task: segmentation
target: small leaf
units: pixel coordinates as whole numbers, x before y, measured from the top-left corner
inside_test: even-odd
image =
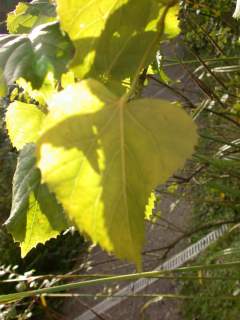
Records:
[[[72,46],[67,36],[65,36],[60,32],[58,24],[52,23],[35,28],[29,35],[15,36],[17,35],[4,35],[0,36],[0,92],[2,95],[6,94],[6,86],[12,84],[21,77],[31,82],[33,88],[40,88],[49,71],[53,73],[56,79],[60,79],[62,73],[66,71],[67,65],[73,54]]]
[[[148,200],[148,202],[146,206],[145,213],[145,219],[147,220],[151,220],[153,213],[153,211],[155,207],[156,201],[156,197],[154,192],[152,192]]]
[[[26,144],[36,142],[40,132],[45,114],[34,105],[25,103],[19,101],[15,101],[9,105],[7,110],[6,117],[6,124],[8,132],[12,145],[19,150]]]
[[[11,213],[9,218],[5,223],[8,230],[12,235],[15,241],[20,242],[22,258],[33,248],[39,243],[44,243],[51,238],[55,237],[62,231],[68,227],[62,208],[56,201],[55,197],[49,192],[46,185],[41,184],[41,175],[39,170],[35,166],[34,145],[28,144],[23,149],[20,154],[13,182],[13,197]]]
[[[39,105],[47,110],[47,102],[50,97],[57,92],[57,86],[58,84],[52,72],[48,72],[40,88],[38,89],[33,89],[31,83],[23,78],[19,78],[16,82],[19,87],[20,88],[24,91],[24,95],[29,97],[29,98],[34,100],[39,103]]]
[[[63,206],[72,223],[91,237],[93,241],[98,243],[106,250],[114,253],[119,257],[135,262],[139,268],[141,264],[141,254],[144,238],[144,217],[145,207],[152,191],[159,183],[164,183],[170,175],[184,164],[185,159],[190,156],[197,141],[196,128],[190,117],[178,106],[162,100],[147,99],[137,100],[128,103],[115,96],[101,84],[94,80],[87,80],[68,87],[56,95],[49,104],[49,113],[44,122],[43,134],[37,143],[37,158],[43,181],[56,196],[58,200]]]
[[[149,300],[145,303],[144,304],[141,309],[140,312],[142,314],[151,306],[156,303],[162,302],[164,298],[164,295],[158,294],[160,295]]]
[[[42,1],[37,0],[30,3],[19,2],[14,11],[9,13],[7,19],[7,28],[10,33],[19,34],[24,33],[28,33],[34,28],[42,24],[50,22],[56,21],[56,14],[54,5],[47,0],[40,0]]]
[[[178,16],[179,9],[179,5],[177,5],[169,9],[168,13],[165,20],[165,31],[166,35],[170,38],[176,37],[180,32]]]

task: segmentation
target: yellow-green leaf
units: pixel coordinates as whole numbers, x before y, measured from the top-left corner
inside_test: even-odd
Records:
[[[165,21],[165,34],[170,38],[176,37],[180,32],[179,21],[178,19],[179,5],[174,5],[176,6],[171,7],[168,12]]]
[[[20,150],[25,144],[35,142],[37,139],[42,126],[43,119],[45,118],[45,114],[34,105],[25,103],[19,101],[15,101],[9,105],[7,110],[6,117],[6,124],[8,132],[11,142],[13,146]]]
[[[94,80],[86,80],[68,87],[53,98],[49,105],[49,113],[44,122],[43,134],[37,142],[37,158],[43,181],[55,195],[64,208],[71,221],[81,230],[88,234],[94,242],[99,243],[105,250],[115,253],[118,257],[127,259],[141,266],[141,254],[144,238],[144,216],[145,208],[152,190],[160,183],[164,183],[169,176],[184,164],[185,158],[190,157],[197,140],[196,128],[191,119],[180,106],[163,100],[148,99],[136,100],[128,103],[122,98],[116,97],[101,84]]]
[[[40,1],[39,0],[29,3],[19,2],[14,11],[9,13],[7,19],[7,28],[9,33],[13,33],[17,34],[30,32],[33,28],[38,26],[38,25],[47,23],[52,22],[56,20],[55,8],[53,4],[52,4],[47,0],[42,0]]]
[[[149,197],[148,202],[145,209],[145,218],[146,220],[150,220],[153,214],[153,211],[155,207],[156,201],[156,197],[154,192],[152,192]]]
[[[166,7],[166,1],[152,0],[118,0],[114,1],[110,0],[74,0],[70,1],[64,0],[57,0],[57,9],[62,29],[68,33],[75,46],[75,56],[72,63],[72,67],[76,75],[81,78],[91,77],[103,79],[104,81],[121,80],[138,76],[141,71],[153,58],[160,41],[159,36],[158,24]],[[173,29],[169,24],[175,22],[172,15],[167,16],[167,32],[173,33]]]
[[[61,80],[61,84],[62,88],[64,88],[65,90],[66,87],[75,83],[75,77],[73,72],[71,71],[68,72],[63,74],[62,75]]]
[[[11,213],[9,218],[5,223],[9,232],[11,233],[15,241],[20,242],[22,258],[33,248],[39,243],[44,243],[48,240],[56,236],[68,227],[67,221],[64,215],[62,207],[57,203],[54,195],[50,193],[46,185],[41,184],[41,175],[39,170],[35,166],[35,149],[34,145],[29,144],[24,147],[20,153],[16,170],[13,181],[13,197]]]
[[[24,96],[29,96],[29,98],[34,100],[40,104],[43,108],[47,109],[47,102],[49,98],[50,97],[57,92],[57,82],[54,76],[53,72],[48,72],[42,83],[41,87],[37,90],[32,88],[31,82],[27,81],[23,78],[19,78],[16,82],[20,89],[21,88],[24,92]]]

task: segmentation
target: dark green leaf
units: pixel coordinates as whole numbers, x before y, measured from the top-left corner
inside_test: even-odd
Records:
[[[35,148],[33,144],[27,144],[22,150],[19,157],[16,171],[14,176],[13,185],[13,197],[11,213],[9,218],[5,224],[16,242],[20,242],[22,256],[24,256],[34,247],[39,243],[44,243],[51,238],[57,236],[62,231],[66,229],[68,225],[61,206],[56,201],[55,197],[49,191],[46,185],[41,184],[41,175],[39,170],[35,166],[35,159],[34,152]]]
[[[39,88],[43,82],[48,72],[53,72],[55,77],[59,79],[62,73],[66,71],[67,65],[72,56],[73,52],[72,45],[67,36],[62,34],[57,23],[51,23],[36,28],[28,35],[17,36],[13,35],[8,35],[0,36],[0,94],[3,95],[6,93],[6,86],[14,83],[18,78],[22,77],[31,82],[34,88]]]

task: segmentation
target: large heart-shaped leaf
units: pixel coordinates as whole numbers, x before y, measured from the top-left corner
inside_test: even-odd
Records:
[[[6,124],[8,132],[12,145],[19,150],[26,144],[35,142],[38,138],[39,134],[45,114],[34,105],[25,103],[19,101],[15,101],[9,105],[7,110],[6,117]]]
[[[116,97],[101,84],[94,80],[87,80],[68,87],[56,95],[49,104],[50,112],[46,118],[42,136],[37,143],[37,157],[43,180],[54,193],[63,206],[71,221],[81,230],[87,233],[92,239],[108,251],[113,252],[118,256],[133,261],[139,266],[141,262],[141,253],[144,237],[144,211],[152,190],[159,184],[165,182],[170,175],[184,164],[185,159],[190,156],[197,141],[196,128],[190,117],[178,106],[162,100],[147,99],[137,100],[127,103],[125,99]]]
[[[16,170],[13,182],[13,197],[11,213],[9,218],[5,223],[9,232],[12,234],[15,241],[20,242],[22,258],[33,248],[39,243],[44,243],[51,238],[55,237],[62,231],[66,229],[68,225],[61,206],[56,201],[55,197],[48,190],[46,185],[41,184],[41,175],[39,170],[35,166],[35,161],[36,161],[34,153],[35,148],[34,145],[29,144],[24,147],[20,153]]]
[[[110,0],[57,0],[57,10],[62,28],[68,33],[75,46],[76,51],[72,66],[77,76],[81,78],[88,77],[99,78],[107,81],[111,79],[117,80],[121,80],[138,76],[142,68],[151,61],[155,54],[155,50],[159,45],[160,40],[159,35],[158,25],[167,3],[166,1],[152,0],[118,0],[114,1]],[[170,20],[176,31],[177,19],[172,15]]]
[[[6,86],[14,83],[18,78],[22,77],[31,82],[34,88],[39,88],[42,84],[48,72],[53,72],[56,78],[60,78],[61,74],[65,71],[68,63],[72,56],[73,52],[72,45],[67,36],[63,35],[59,29],[59,25],[55,23],[52,23],[35,28],[29,35],[16,36],[14,35],[0,36],[0,92],[3,96],[6,92]]]
[[[55,21],[56,17],[55,6],[47,0],[36,0],[29,3],[19,2],[14,11],[9,13],[7,19],[7,28],[9,33],[13,33],[17,34],[26,33],[30,32],[31,30],[39,25]]]

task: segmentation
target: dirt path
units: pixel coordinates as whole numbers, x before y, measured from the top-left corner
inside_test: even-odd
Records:
[[[185,231],[190,222],[191,214],[191,208],[184,198],[176,204],[176,198],[170,195],[161,197],[160,208],[162,214],[161,219],[157,221],[157,224],[149,224],[146,229],[146,244],[145,251],[150,251],[153,249],[169,245]],[[164,301],[153,304],[143,313],[140,311],[149,298],[138,298],[134,297],[127,300],[109,310],[107,313],[96,315],[96,319],[133,320],[143,319],[152,320],[182,320],[181,309],[178,302],[170,301]],[[86,258],[90,265],[87,272],[93,274],[123,274],[135,271],[134,266],[114,259],[96,247],[92,251]],[[176,86],[181,93],[185,95],[194,102],[199,100],[199,91],[191,80],[186,69],[178,65],[179,66],[170,67],[166,70],[169,76],[176,81],[180,79]],[[76,320],[87,310],[103,300],[91,298],[75,298],[69,299],[65,304],[63,312],[67,320]],[[151,80],[149,87],[144,90],[143,96],[161,98],[171,100],[181,100],[185,103],[186,101],[167,87],[159,84],[157,81]],[[147,288],[143,293],[176,293],[177,287],[173,281],[167,280],[159,280]],[[161,252],[143,254],[143,258],[144,272],[155,268],[162,262],[161,257]],[[93,294],[103,292],[107,293],[109,290],[116,291],[127,284],[125,283],[118,286],[89,288],[76,292],[80,293]],[[178,43],[173,43],[164,47],[164,54],[171,56],[182,55],[183,50],[178,47]],[[187,243],[182,242],[169,251],[168,257],[172,256],[187,246]]]

